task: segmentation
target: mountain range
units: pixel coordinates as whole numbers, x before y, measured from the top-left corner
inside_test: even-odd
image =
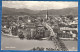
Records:
[[[24,9],[18,9],[5,7],[2,7],[2,15],[45,15],[48,10],[48,14],[51,15],[68,15],[69,14],[74,15],[78,15],[78,7],[69,8],[59,9],[55,9],[43,10],[33,10],[22,8]]]

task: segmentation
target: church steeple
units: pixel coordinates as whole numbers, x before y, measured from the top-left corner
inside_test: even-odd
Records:
[[[48,21],[48,8],[46,11],[46,18]]]

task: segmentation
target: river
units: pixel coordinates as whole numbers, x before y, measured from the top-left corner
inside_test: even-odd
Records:
[[[10,37],[2,36],[1,42],[1,46],[2,50],[29,50],[35,47],[40,47],[49,48],[53,48],[54,50],[55,47],[53,41],[45,40],[29,40],[25,39],[21,40],[18,38]],[[63,41],[69,50],[70,51],[77,51],[77,41]]]

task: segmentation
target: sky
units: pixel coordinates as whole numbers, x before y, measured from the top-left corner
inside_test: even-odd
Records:
[[[2,6],[5,7],[14,8],[18,9],[23,8],[34,10],[40,10],[53,9],[61,9],[65,8],[78,7],[78,2],[72,2],[68,1],[70,2],[65,1],[67,2],[63,1],[64,2],[60,1],[2,1]]]

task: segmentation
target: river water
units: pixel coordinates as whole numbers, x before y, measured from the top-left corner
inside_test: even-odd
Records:
[[[54,50],[55,47],[53,41],[45,40],[29,40],[25,39],[21,40],[19,38],[15,38],[11,37],[2,36],[1,42],[1,46],[2,50],[29,50],[35,47],[40,47],[49,48],[53,48]],[[70,51],[77,51],[77,41],[63,41],[69,50]]]

